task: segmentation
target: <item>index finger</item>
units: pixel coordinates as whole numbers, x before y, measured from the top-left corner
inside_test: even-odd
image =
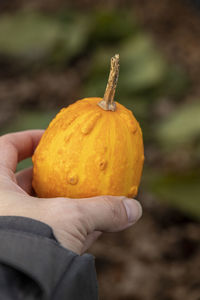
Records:
[[[17,164],[20,161],[31,156],[32,156],[33,153],[41,137],[44,132],[44,130],[26,130],[28,131],[24,131],[13,133],[7,134],[0,137],[0,167],[4,167],[3,169],[11,170],[11,171],[15,172]]]

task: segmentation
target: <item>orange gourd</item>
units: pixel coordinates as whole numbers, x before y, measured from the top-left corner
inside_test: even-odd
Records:
[[[134,198],[137,194],[142,172],[144,158],[144,154],[142,132],[140,127],[132,112],[117,102],[114,102],[114,95],[118,77],[119,67],[119,55],[115,55],[111,60],[111,69],[107,86],[104,98],[84,98],[67,107],[62,109],[52,121],[42,137],[40,142],[33,156],[33,187],[36,193],[40,197],[61,197],[80,198],[101,195],[123,195]]]

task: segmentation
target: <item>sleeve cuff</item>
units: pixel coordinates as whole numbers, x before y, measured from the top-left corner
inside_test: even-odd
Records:
[[[0,216],[0,230],[4,229],[7,230],[12,230],[18,232],[24,232],[41,236],[56,240],[51,227],[45,223],[41,222],[37,220],[25,217],[13,216]]]
[[[0,262],[1,262],[21,271],[37,282],[43,291],[47,298],[54,294],[58,295],[63,291],[67,298],[76,299],[73,294],[77,292],[76,284],[83,289],[83,296],[81,299],[88,299],[84,295],[90,295],[92,299],[97,299],[97,288],[96,273],[94,263],[94,256],[87,254],[80,256],[66,249],[56,242],[51,227],[41,222],[32,219],[20,217],[0,217]],[[57,299],[65,299],[60,296],[54,298]]]

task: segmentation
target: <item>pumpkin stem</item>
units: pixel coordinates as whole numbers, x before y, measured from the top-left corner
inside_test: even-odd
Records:
[[[111,65],[110,72],[109,76],[108,81],[103,99],[103,100],[98,103],[98,104],[102,109],[106,110],[115,111],[116,109],[116,105],[114,101],[114,97],[118,79],[119,73],[119,54],[117,54],[111,58]]]

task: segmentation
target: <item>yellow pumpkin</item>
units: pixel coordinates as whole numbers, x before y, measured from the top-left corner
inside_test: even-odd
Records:
[[[100,195],[123,195],[134,198],[137,194],[142,172],[144,157],[143,141],[141,128],[131,111],[113,100],[119,71],[119,56],[115,55],[111,60],[111,70],[104,98],[84,98],[67,107],[62,109],[52,121],[42,137],[40,142],[33,156],[33,187],[36,193],[40,197],[64,197],[77,198],[90,197]]]

